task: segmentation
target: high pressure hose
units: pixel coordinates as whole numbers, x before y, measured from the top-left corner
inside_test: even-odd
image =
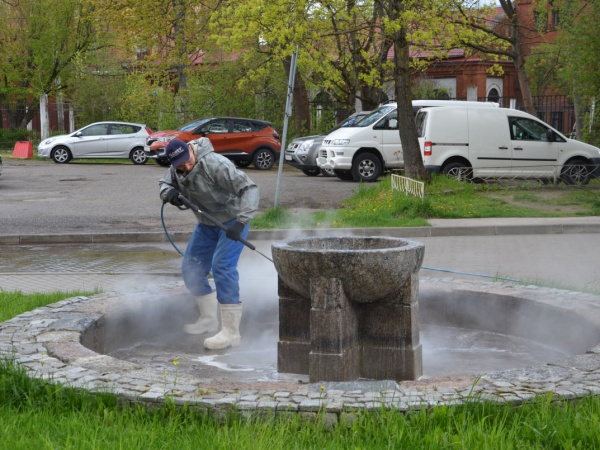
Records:
[[[207,213],[201,210],[195,205],[190,202],[186,197],[179,193],[179,200],[182,202],[183,206],[177,206],[178,209],[183,210],[191,209],[196,212],[209,221],[220,228],[224,231],[228,231],[228,227]],[[256,249],[256,247],[245,239],[240,236],[237,240],[250,249],[256,252],[272,263],[273,263],[273,260],[263,253]],[[167,232],[164,220],[164,206],[166,202],[163,202],[161,213],[161,217],[164,230],[171,244],[175,247],[179,254],[183,256],[183,254],[176,246]]]
[[[164,212],[165,204],[167,203],[163,203],[161,207],[161,220],[163,228],[164,231],[167,238],[176,251],[183,257],[184,255],[176,245],[167,230],[164,218]]]

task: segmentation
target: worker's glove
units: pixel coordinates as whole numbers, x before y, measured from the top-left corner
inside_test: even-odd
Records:
[[[239,240],[243,231],[245,227],[245,224],[241,222],[237,221],[235,223],[228,228],[226,232],[226,236],[230,239],[237,241]]]
[[[180,208],[184,206],[184,204],[181,198],[180,197],[180,192],[176,189],[171,187],[167,191],[164,197],[164,203],[168,202],[175,206]]]

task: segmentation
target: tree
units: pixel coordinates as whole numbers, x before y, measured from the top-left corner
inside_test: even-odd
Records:
[[[172,75],[172,85],[174,92],[187,89],[188,69],[204,58],[207,47],[208,23],[221,2],[217,0],[209,0],[202,3],[192,0],[89,0],[94,6],[97,20],[110,20],[111,28],[120,30],[119,39],[115,44],[123,47],[128,54],[137,56],[131,64],[131,70],[142,70],[153,77],[166,72]]]
[[[528,28],[518,13],[515,0],[498,0],[505,16],[506,26],[493,14],[494,8],[487,7],[479,8],[480,1],[470,0],[455,0],[447,12],[453,23],[461,27],[454,35],[453,43],[458,46],[467,47],[482,53],[509,59],[514,62],[525,110],[533,115],[537,115],[533,101],[530,83],[525,67],[526,57],[523,47],[524,42],[539,43],[542,36],[534,29]]]
[[[595,104],[600,95],[600,73],[597,69],[597,63],[600,58],[600,29],[597,25],[597,18],[600,13],[600,3],[584,0],[538,0],[536,13],[547,17],[550,13],[557,35],[554,41],[537,48],[528,64],[529,71],[537,76],[538,84],[550,88],[559,89],[570,94],[575,104],[576,119],[575,130],[577,139],[595,143],[600,141],[600,130],[599,121],[594,117]]]
[[[70,71],[75,60],[81,55],[91,50],[99,45],[98,37],[88,16],[88,7],[84,1],[76,0],[0,0],[0,10],[4,19],[3,25],[0,29],[0,72],[2,76],[0,87],[0,103],[5,105],[8,112],[11,128],[24,128],[30,120],[39,113],[39,96],[45,94],[50,96],[67,88],[71,80]]]
[[[298,73],[296,80],[294,103],[297,132],[309,124],[307,88],[326,92],[349,110],[354,110],[357,99],[361,101],[363,109],[373,109],[380,101],[380,89],[391,75],[387,55],[391,44],[381,38],[379,24],[382,20],[382,11],[374,1],[332,0],[325,2],[276,0],[269,2],[248,1],[223,3],[214,30],[219,29],[216,46],[240,53],[241,58],[255,51],[264,53],[270,59],[286,63],[295,49],[299,48]]]

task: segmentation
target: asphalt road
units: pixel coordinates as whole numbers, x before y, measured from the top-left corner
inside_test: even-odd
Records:
[[[158,196],[158,181],[165,172],[166,168],[153,164],[144,165],[93,163],[89,161],[58,164],[52,162],[4,158],[4,167],[0,180],[0,235],[70,233],[147,232],[162,230],[161,217],[161,202]],[[357,183],[341,181],[335,177],[308,177],[298,170],[285,166],[280,179],[278,205],[291,209],[329,209],[338,207],[343,200],[352,196],[358,187]],[[261,196],[260,211],[274,207],[278,180],[278,166],[268,171],[262,171],[252,168],[244,169],[260,188]],[[190,231],[195,223],[193,214],[168,205],[165,209],[165,221],[171,231]]]

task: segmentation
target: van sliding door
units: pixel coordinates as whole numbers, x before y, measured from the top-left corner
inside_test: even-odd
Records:
[[[532,119],[520,117],[509,117],[513,158],[511,172],[515,175],[520,177],[541,177],[552,176],[555,172],[556,167],[558,163],[558,143],[548,141],[548,127],[542,123]],[[563,139],[557,136],[557,139]]]

